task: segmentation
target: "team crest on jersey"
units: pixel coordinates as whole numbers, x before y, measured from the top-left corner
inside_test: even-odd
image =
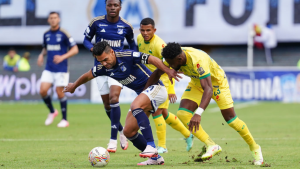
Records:
[[[122,72],[125,72],[127,69],[123,64],[120,68]]]
[[[56,38],[57,42],[60,42],[62,40],[60,39],[62,38],[58,37]]]
[[[123,34],[123,29],[118,29],[118,33],[117,31],[118,34]]]
[[[203,68],[201,67],[200,66],[197,70],[200,75],[203,75],[205,72]]]

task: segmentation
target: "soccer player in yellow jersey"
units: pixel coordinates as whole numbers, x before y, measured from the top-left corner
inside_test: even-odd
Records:
[[[209,154],[213,155],[213,152],[221,151],[221,147],[214,145],[215,143],[211,140],[206,132],[202,128],[200,124],[201,119],[201,115],[204,111],[212,98],[215,100],[222,113],[223,117],[230,127],[237,131],[244,140],[248,144],[254,158],[254,164],[259,165],[263,164],[263,158],[261,148],[255,141],[245,123],[237,117],[233,107],[233,103],[227,79],[224,71],[209,55],[202,51],[191,47],[182,47],[177,43],[170,43],[162,50],[162,55],[166,61],[165,64],[178,71],[190,77],[191,80],[184,93],[181,100],[180,107],[177,113],[178,117],[192,133],[202,141],[207,140],[210,142],[206,154],[209,155]],[[158,81],[158,79],[162,73],[159,71],[155,71],[148,80],[146,87],[154,81]],[[205,155],[202,159],[206,159]]]
[[[166,122],[173,128],[181,133],[185,136],[187,145],[187,152],[192,148],[193,140],[192,141],[193,136],[189,131],[180,121],[174,114],[168,112],[169,100],[173,103],[177,100],[174,89],[174,84],[176,83],[171,84],[167,75],[168,74],[163,74],[160,79],[161,79],[167,89],[168,93],[168,99],[161,105],[160,105],[158,109],[152,116],[155,123],[158,140],[158,153],[167,153],[166,142]],[[138,35],[137,39],[139,51],[145,53],[152,55],[162,60],[161,52],[166,44],[161,38],[155,35],[156,29],[154,20],[150,18],[144,18],[140,24],[140,30],[141,34]],[[153,71],[157,69],[154,65],[150,64],[146,64],[150,71],[154,72]]]

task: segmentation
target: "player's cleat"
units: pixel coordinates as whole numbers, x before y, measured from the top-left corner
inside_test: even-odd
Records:
[[[168,152],[167,148],[159,147],[157,147],[158,152],[159,154],[162,153],[167,153]]]
[[[186,137],[185,139],[187,145],[186,150],[187,151],[189,152],[191,149],[193,145],[193,139],[194,137],[191,133],[190,135],[187,139]]]
[[[57,127],[64,128],[69,126],[69,122],[66,120],[62,119],[57,125]]]
[[[120,145],[123,150],[127,150],[128,146],[128,142],[126,136],[124,134],[120,134]]]
[[[254,165],[262,165],[263,163],[263,157],[260,145],[259,148],[259,149],[252,151],[252,155],[254,158]]]
[[[54,113],[49,113],[47,118],[45,122],[46,127],[47,126],[51,124],[56,116],[58,115],[58,111],[56,110],[55,109]]]
[[[110,141],[108,145],[107,150],[108,152],[115,153],[117,149],[117,140],[114,140],[110,139]]]
[[[138,155],[141,156],[139,157],[146,158],[157,157],[158,156],[158,152],[156,148],[152,147],[151,145],[147,145],[146,149]]]
[[[160,156],[160,157],[155,160],[156,159],[150,158],[146,161],[138,163],[137,165],[163,165],[164,164],[164,160],[163,157]]]
[[[212,146],[208,146],[206,150],[206,153],[202,155],[201,159],[204,160],[202,161],[208,160],[214,156],[215,155],[221,152],[222,150],[222,148],[218,145],[210,145]]]

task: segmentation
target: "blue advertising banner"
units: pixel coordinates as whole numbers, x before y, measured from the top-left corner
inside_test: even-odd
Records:
[[[300,71],[287,71],[265,70],[267,71],[259,70],[255,70],[251,71],[225,71],[228,79],[232,97],[234,101],[247,101],[251,100],[272,101],[295,102],[300,102]]]

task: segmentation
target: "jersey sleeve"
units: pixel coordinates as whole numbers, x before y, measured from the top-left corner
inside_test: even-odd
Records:
[[[150,55],[145,53],[139,52],[134,52],[132,53],[133,59],[133,63],[136,64],[142,63],[143,64],[148,64],[148,60]]]
[[[43,46],[42,44],[43,48],[46,48],[47,44],[46,46],[46,38],[44,33],[43,38]]]
[[[130,49],[136,51],[138,51],[134,38],[134,36],[133,29],[130,27],[128,27],[128,29],[127,33],[125,37],[128,43]]]
[[[93,19],[87,27],[84,33],[85,37],[91,41],[93,38],[95,34],[96,30],[95,26],[95,22]]]
[[[194,64],[194,71],[198,72],[199,76],[199,79],[203,79],[209,76],[210,76],[209,60],[208,58],[210,57],[202,57],[201,61],[200,59],[196,61],[196,64]]]
[[[76,45],[76,43],[74,39],[70,36],[66,35],[65,41],[68,47],[72,48],[72,47]]]
[[[162,40],[158,41],[155,45],[155,51],[154,49],[155,53],[154,55],[161,59],[163,59],[162,52],[163,49],[166,45],[164,41]]]
[[[98,64],[94,66],[91,70],[94,77],[105,75],[103,68],[102,70],[103,66],[104,65]]]

